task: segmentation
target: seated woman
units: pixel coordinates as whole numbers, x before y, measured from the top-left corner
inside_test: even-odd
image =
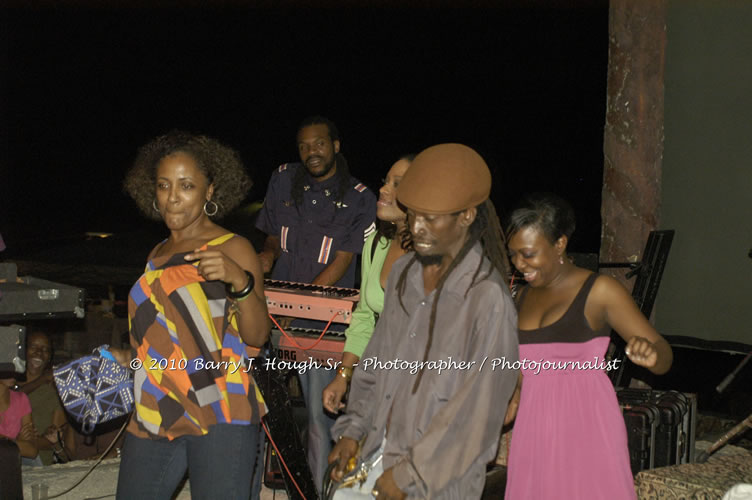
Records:
[[[31,464],[38,454],[37,448],[34,441],[35,436],[32,418],[32,412],[28,397],[22,392],[14,390],[15,379],[11,378],[0,379],[0,436],[14,441],[19,448],[21,456],[26,464]]]
[[[610,341],[610,330],[614,329],[627,342],[626,354],[632,362],[659,374],[667,373],[672,363],[672,349],[642,314],[624,287],[614,279],[575,266],[566,255],[567,245],[575,227],[574,212],[567,202],[553,195],[536,195],[528,199],[511,214],[507,231],[509,258],[528,284],[518,294],[520,360],[530,360],[522,369],[521,381],[507,414],[508,419],[519,404],[508,462],[506,499],[635,499],[625,425],[614,389],[604,369],[603,358]]]
[[[43,332],[39,330],[34,330],[27,336],[27,348],[26,381],[20,385],[21,391],[28,395],[32,410],[35,435],[34,441],[39,452],[39,457],[43,465],[49,465],[61,461],[66,461],[62,438],[64,434],[67,423],[53,380],[51,367],[52,353],[52,347],[49,337]]]
[[[397,204],[396,191],[399,183],[415,155],[408,155],[397,161],[390,169],[384,181],[377,204],[377,232],[367,238],[362,254],[360,300],[352,316],[350,324],[345,332],[346,340],[343,352],[342,364],[338,369],[337,376],[324,390],[322,395],[324,408],[335,414],[345,406],[342,402],[352,376],[354,366],[360,359],[372,335],[377,317],[381,313],[384,303],[384,288],[393,263],[411,247],[406,229],[406,215]]]
[[[170,498],[187,471],[193,498],[249,499],[253,475],[262,469],[259,458],[260,420],[264,410],[252,378],[244,366],[253,354],[249,346],[262,346],[267,340],[270,328],[263,287],[263,275],[259,259],[249,241],[217,225],[213,220],[226,214],[241,202],[251,184],[235,151],[210,138],[176,131],[155,139],[141,149],[125,181],[125,188],[145,214],[164,222],[170,234],[150,252],[143,275],[130,290],[128,308],[131,346],[137,351],[133,360],[135,411],[128,427],[122,451],[117,498]]]

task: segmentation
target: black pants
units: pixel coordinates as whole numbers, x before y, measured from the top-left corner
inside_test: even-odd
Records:
[[[23,494],[21,470],[21,458],[19,449],[15,442],[0,437],[0,466],[0,500],[23,500]]]

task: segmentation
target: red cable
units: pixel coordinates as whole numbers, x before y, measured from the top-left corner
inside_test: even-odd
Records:
[[[298,344],[293,337],[290,337],[285,331],[277,322],[274,317],[270,313],[269,316],[270,318],[283,335],[292,343],[298,348],[304,351],[307,351],[312,349],[318,345],[328,330],[332,322],[336,316],[342,314],[342,312],[338,310],[332,317],[329,321],[319,337],[313,344],[307,347],[303,347]]]
[[[269,431],[264,422],[262,421],[261,423],[268,438],[274,449],[275,450],[280,461],[287,472],[289,477],[293,483],[301,497],[305,500],[307,499],[303,494],[294,477],[287,466],[280,452],[271,436]]]
[[[306,351],[312,349],[318,345],[327,331],[335,317],[343,313],[340,312],[336,312],[329,321],[319,337],[311,346],[305,347],[300,346],[295,340],[294,338],[290,337],[270,313],[269,316],[273,323],[288,340],[301,350]],[[262,421],[263,428],[277,454],[282,464],[299,493],[304,500],[306,499],[286,464],[280,452],[270,434],[264,422]]]

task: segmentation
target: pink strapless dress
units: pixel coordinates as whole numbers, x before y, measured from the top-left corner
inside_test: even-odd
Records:
[[[603,358],[609,343],[608,328],[595,333],[588,325],[584,315],[584,308],[588,294],[597,276],[593,274],[586,281],[565,315],[555,323],[537,330],[520,331],[520,358],[531,361],[523,372],[521,400],[512,435],[505,500],[529,499],[542,500],[609,500],[636,499],[628,452],[626,429],[613,387],[605,371],[596,367],[605,365]],[[555,369],[548,365],[537,366],[538,361],[552,362],[558,368],[566,365],[566,369]],[[579,366],[570,363],[580,361]]]

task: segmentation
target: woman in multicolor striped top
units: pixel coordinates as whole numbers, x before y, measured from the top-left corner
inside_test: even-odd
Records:
[[[248,499],[260,441],[259,424],[265,407],[248,370],[249,346],[261,346],[268,338],[269,324],[263,289],[263,275],[257,255],[247,239],[233,234],[213,222],[239,204],[251,185],[236,152],[209,138],[174,131],[143,146],[125,181],[125,187],[142,211],[152,218],[163,220],[170,232],[168,238],[153,247],[144,273],[129,292],[130,341],[136,352],[131,367],[135,370],[134,391],[136,406],[123,447],[117,498],[170,498],[188,471],[192,498]]]

